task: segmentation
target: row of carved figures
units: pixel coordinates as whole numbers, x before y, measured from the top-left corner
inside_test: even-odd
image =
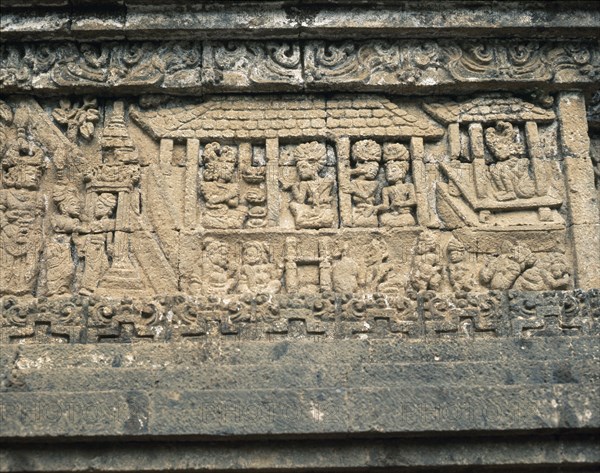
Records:
[[[324,291],[328,290],[340,293],[371,292],[396,293],[408,290],[419,291],[432,290],[436,291],[475,292],[487,289],[533,291],[566,289],[571,286],[570,270],[564,255],[556,252],[535,254],[524,244],[506,242],[500,254],[484,256],[482,264],[474,264],[465,245],[453,236],[447,244],[443,255],[436,236],[433,232],[425,231],[418,236],[410,263],[403,263],[391,256],[387,243],[380,237],[373,238],[366,247],[351,247],[347,241],[333,241],[323,236],[318,243],[318,257],[299,254],[297,237],[288,237],[285,243],[282,258],[274,258],[272,245],[263,241],[247,241],[239,245],[211,237],[204,242],[201,260],[189,273],[183,275],[184,289],[191,294],[266,293]],[[307,271],[305,276],[300,275],[300,269],[305,265],[314,265],[314,272]]]

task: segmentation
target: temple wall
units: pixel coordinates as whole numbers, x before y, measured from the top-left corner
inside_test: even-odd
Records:
[[[315,471],[360,471],[473,471],[480,464],[492,471],[592,471],[600,462],[593,438],[599,428],[600,244],[600,9],[595,2],[429,2],[181,2],[4,0],[0,25],[0,433],[0,471]]]

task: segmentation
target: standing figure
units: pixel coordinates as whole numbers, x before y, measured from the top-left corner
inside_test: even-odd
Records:
[[[200,185],[200,189],[206,204],[202,222],[205,228],[241,228],[247,215],[247,207],[240,204],[240,191],[238,183],[234,182],[234,178],[237,161],[237,150],[230,146],[221,146],[217,141],[206,145],[204,152],[204,159],[205,167],[203,175],[203,181]]]
[[[410,275],[410,284],[415,291],[435,290],[439,289],[442,279],[441,273],[442,269],[439,259],[439,245],[434,234],[427,230],[421,233],[417,240],[416,250]]]
[[[466,260],[466,249],[462,242],[452,236],[447,246],[447,250],[448,266],[447,265],[448,278],[453,290],[459,292],[469,292],[473,290],[477,284],[476,280],[471,269],[471,265]]]
[[[41,229],[37,217],[36,209],[32,207],[26,202],[10,202],[10,197],[8,202],[0,202],[0,295],[8,294],[17,295],[33,294],[38,271],[39,258],[41,249]]]
[[[48,295],[63,294],[69,292],[73,279],[75,268],[71,254],[73,234],[81,229],[81,223],[80,219],[81,205],[77,191],[74,187],[61,185],[56,187],[53,192],[53,201],[58,213],[51,218],[51,222],[55,235],[50,241],[46,250],[47,288]]]
[[[314,141],[309,143],[304,143],[297,146],[295,150],[296,165],[299,182],[291,184],[283,183],[285,190],[291,190],[292,200],[289,205],[290,210],[295,220],[296,228],[324,228],[331,227],[336,219],[333,210],[333,197],[332,192],[334,183],[332,179],[319,176],[320,172],[324,169],[327,159],[325,146]]]
[[[382,203],[379,208],[379,217],[381,225],[395,227],[415,225],[415,219],[411,211],[416,205],[414,184],[404,182],[408,173],[410,162],[410,153],[404,145],[396,143],[389,143],[384,145],[383,154],[383,158],[385,165],[385,173],[386,179],[389,185],[383,188],[382,193]]]
[[[102,193],[97,196],[94,212],[93,219],[86,231],[89,232],[85,237],[84,243],[80,249],[80,253],[84,260],[84,269],[81,282],[81,287],[79,292],[84,295],[90,295],[95,291],[101,278],[109,268],[109,257],[112,253],[112,233],[115,228],[115,221],[112,217],[116,207],[117,201],[116,196],[110,193]]]
[[[348,243],[343,243],[338,245],[337,249],[333,255],[334,261],[332,268],[332,287],[335,292],[349,294],[357,292],[359,286],[360,270],[359,266],[355,260],[348,255]]]
[[[376,196],[379,183],[377,179],[381,157],[381,146],[373,140],[362,140],[355,143],[352,148],[352,155],[356,162],[356,168],[352,169],[350,175],[353,179],[350,183],[349,192],[351,196],[353,207],[353,226],[377,226],[377,215]]]
[[[257,242],[249,242],[244,244],[242,252],[242,265],[240,271],[238,286],[239,292],[264,293],[275,294],[281,290],[281,282],[282,270],[270,261],[269,249],[267,243]]]
[[[44,153],[40,146],[28,138],[25,128],[18,128],[16,139],[11,141],[1,162],[3,183],[6,188],[0,190],[0,295],[7,294],[20,295],[33,294],[39,272],[39,258],[42,246],[42,227],[40,217],[43,213],[44,207],[43,199],[38,192],[44,168]],[[12,123],[12,112],[8,106],[0,108],[3,114],[2,121]],[[4,148],[4,143],[0,143],[0,148]]]

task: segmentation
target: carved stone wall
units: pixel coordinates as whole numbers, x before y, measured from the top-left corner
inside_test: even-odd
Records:
[[[96,455],[112,459],[100,470],[130,470],[147,446],[133,443],[114,458],[111,443],[101,455],[86,443],[64,448],[64,461],[45,450],[28,454],[18,442],[115,439],[126,441],[185,438],[274,441],[271,455],[286,451],[285,436],[295,435],[307,441],[343,435],[368,438],[346,462],[333,456],[322,466],[333,471],[362,467],[434,467],[447,471],[474,463],[471,452],[456,464],[445,435],[498,434],[515,454],[514,461],[487,453],[482,463],[519,470],[541,464],[593,468],[600,460],[584,435],[598,429],[598,367],[593,366],[600,334],[600,136],[598,113],[600,65],[600,10],[587,2],[508,3],[502,8],[450,3],[447,19],[432,4],[383,2],[379,10],[358,1],[323,5],[280,2],[144,6],[135,2],[102,2],[90,8],[77,2],[10,2],[3,7],[0,73],[0,258],[1,436],[10,441],[0,471],[73,471]],[[192,451],[180,444],[182,468],[219,470],[236,467],[235,453],[199,442]],[[563,456],[534,459],[511,443],[510,432],[542,432],[529,447],[554,449],[549,433],[566,436]],[[442,449],[436,455],[379,463],[380,449],[419,448],[437,440]],[[247,468],[282,469],[284,460],[268,460],[270,449],[249,443]],[[298,444],[288,468],[310,469],[314,446]],[[371,433],[422,438],[403,444],[375,441]],[[142,469],[172,468],[165,451]],[[341,447],[333,441],[322,446],[325,457]],[[487,450],[479,439],[470,443],[473,452]],[[439,375],[430,362],[448,362]],[[102,413],[92,421],[85,416],[90,409]]]

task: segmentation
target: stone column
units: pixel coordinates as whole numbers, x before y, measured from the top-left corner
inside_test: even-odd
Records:
[[[279,175],[279,142],[278,138],[266,138],[265,151],[267,163],[266,175],[267,197],[267,218],[269,227],[277,227],[279,223],[280,206]]]
[[[566,195],[569,212],[568,220],[570,236],[574,253],[576,286],[585,289],[596,288],[600,287],[600,227],[597,192],[595,188],[593,167],[589,154],[590,142],[588,134],[584,96],[579,92],[564,92],[559,95],[558,111],[560,130],[559,140],[564,160],[564,171],[566,183]]]
[[[200,144],[198,139],[187,139],[186,156],[185,188],[184,215],[184,225],[186,229],[195,228],[197,221],[197,197],[199,148]]]

